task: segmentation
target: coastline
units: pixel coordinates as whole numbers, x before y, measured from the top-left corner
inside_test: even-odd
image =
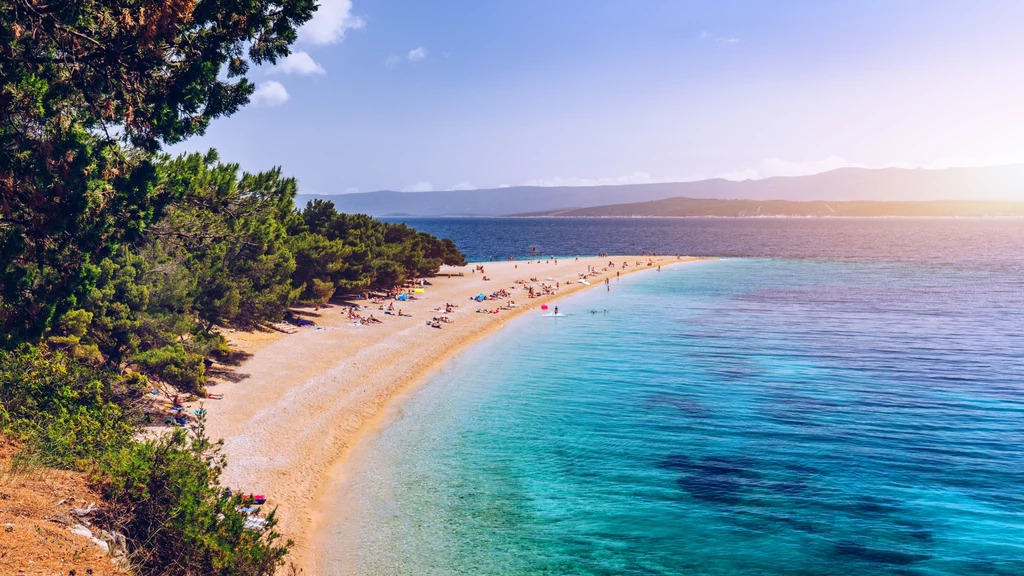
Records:
[[[224,452],[229,462],[223,481],[234,489],[264,493],[281,512],[281,531],[296,542],[289,561],[316,575],[317,542],[326,522],[322,513],[344,475],[344,465],[357,445],[369,434],[382,428],[392,415],[390,409],[415,390],[447,360],[502,328],[508,320],[586,288],[597,287],[618,272],[626,274],[699,258],[667,256],[616,256],[573,259],[502,262],[483,263],[486,273],[472,273],[473,266],[443,269],[441,274],[463,272],[463,276],[433,278],[419,300],[394,303],[412,318],[386,315],[373,304],[361,314],[373,313],[386,323],[380,325],[356,326],[346,319],[340,307],[304,311],[318,324],[291,334],[227,334],[234,346],[253,355],[236,369],[239,381],[217,384],[214,391],[225,394],[224,400],[204,402],[209,413],[208,432],[212,438],[225,438]],[[561,286],[555,294],[529,300],[523,285],[514,282],[531,278]],[[425,324],[432,316],[445,315],[430,310],[448,302],[458,305],[450,323],[437,330]],[[505,300],[477,303],[469,298],[478,293],[489,293],[502,289],[511,293]],[[475,314],[477,307],[491,309],[514,300],[519,307],[494,314]],[[600,273],[586,285],[573,280],[590,266]],[[617,267],[601,272],[611,259]],[[630,267],[619,269],[624,260]]]

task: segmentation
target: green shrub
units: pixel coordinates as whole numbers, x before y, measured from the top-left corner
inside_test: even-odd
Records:
[[[156,378],[173,386],[178,390],[189,393],[200,393],[205,383],[205,368],[203,362],[204,358],[202,354],[190,352],[181,344],[173,344],[140,353],[133,358],[133,362],[138,366],[143,373]]]
[[[24,345],[12,351],[0,351],[0,431],[24,441],[23,461],[89,472],[94,483],[106,497],[106,503],[96,520],[105,528],[116,530],[126,537],[131,565],[139,575],[195,576],[213,574],[225,576],[270,576],[281,565],[291,543],[274,530],[277,521],[271,513],[262,531],[246,530],[246,516],[235,509],[247,503],[240,497],[223,497],[218,482],[225,463],[218,443],[211,443],[206,437],[202,415],[194,432],[178,429],[154,439],[137,441],[132,410],[146,382],[140,374],[122,375],[83,364],[65,352]]]
[[[189,434],[180,428],[160,438],[130,445],[104,455],[95,473],[96,480],[107,498],[110,519],[116,523],[116,529],[132,536],[129,540],[129,559],[139,573],[175,576],[216,574],[245,576],[272,574],[282,562],[292,542],[284,541],[274,529],[276,520],[271,512],[262,531],[244,529],[246,516],[235,509],[245,504],[240,496],[228,497],[223,495],[218,483],[225,461],[220,452],[221,442],[211,443],[205,436],[202,416],[196,431]]]
[[[136,377],[126,377],[94,369],[77,361],[65,352],[48,352],[45,348],[24,345],[13,351],[0,351],[0,429],[27,441],[29,448],[38,451],[44,464],[74,469],[93,455],[130,442],[135,430],[127,407],[142,394],[141,381]]]

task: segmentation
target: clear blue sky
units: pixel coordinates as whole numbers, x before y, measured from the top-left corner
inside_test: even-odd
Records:
[[[302,33],[294,56],[275,70],[255,70],[249,77],[261,86],[254,103],[231,118],[216,120],[206,135],[173,148],[172,152],[217,148],[225,160],[238,162],[249,171],[278,166],[299,179],[301,192],[324,194],[385,189],[425,190],[527,184],[573,184],[681,180],[724,175],[735,179],[815,172],[842,165],[935,167],[1024,161],[1024,0],[859,0],[837,1],[528,0],[510,1],[323,0],[321,11]]]

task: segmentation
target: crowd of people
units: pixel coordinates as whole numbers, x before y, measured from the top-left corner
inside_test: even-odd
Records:
[[[428,283],[424,280],[413,280],[384,292],[361,294],[362,298],[369,301],[370,305],[352,305],[347,308],[347,318],[358,326],[384,323],[372,314],[364,315],[359,312],[374,305],[385,315],[401,317],[413,317],[399,307],[400,303],[418,299],[415,294],[423,292],[422,287]],[[514,280],[515,287],[497,289],[486,295],[479,294],[470,298],[475,301],[501,301],[497,307],[478,307],[476,313],[493,314],[514,309],[518,306],[511,298],[516,287],[526,292],[526,297],[532,299],[556,295],[564,282],[549,277],[542,281],[536,276],[532,276],[527,280]],[[614,271],[617,279],[624,269],[655,266],[654,258],[658,254],[652,251],[646,260],[624,261],[619,265],[610,259],[604,267],[588,265],[586,272],[578,272],[575,280],[565,280],[566,286],[577,283],[590,284],[589,278],[602,277],[607,290],[611,290],[609,272]],[[449,316],[455,312],[456,305],[446,302],[443,307],[438,306],[430,311],[438,314],[425,322],[428,326],[439,329],[455,321]],[[483,264],[475,264],[472,268],[472,274],[480,273],[483,280],[489,280]],[[557,258],[550,257],[543,262],[557,264]],[[534,257],[529,263],[535,259],[539,265],[543,259]],[[606,253],[598,256],[608,257]],[[508,257],[510,262],[516,258]]]
[[[381,324],[383,322],[375,317],[372,313],[368,316],[364,316],[358,313],[359,307],[355,306],[348,307],[347,315],[349,320],[353,321],[355,325],[360,325]]]

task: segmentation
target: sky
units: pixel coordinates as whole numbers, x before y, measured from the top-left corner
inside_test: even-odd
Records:
[[[320,0],[320,10],[301,30],[291,56],[275,65],[255,68],[248,77],[259,86],[249,106],[231,117],[215,120],[205,135],[170,148],[171,153],[217,149],[222,158],[253,172],[277,166],[298,179],[301,194],[330,194],[381,190],[418,191],[483,188],[516,185],[575,185],[683,181],[714,177],[737,179],[808,174],[845,166],[935,168],[1024,162],[1024,0],[840,0],[832,1],[532,0],[471,2],[463,0]]]

